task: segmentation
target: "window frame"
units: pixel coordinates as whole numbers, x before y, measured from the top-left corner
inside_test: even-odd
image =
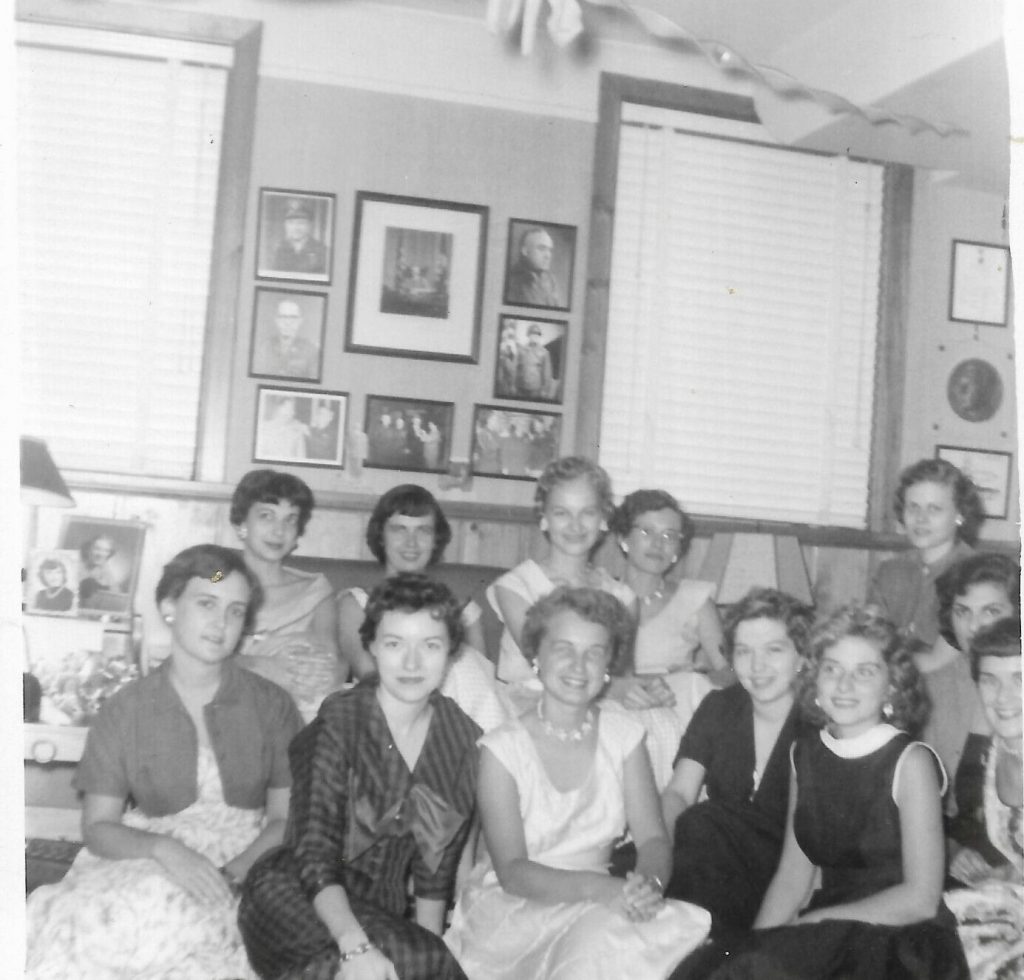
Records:
[[[891,549],[903,540],[895,537],[896,521],[891,505],[898,480],[902,438],[913,170],[910,166],[885,163],[877,344],[866,530],[828,526],[693,515],[700,534],[730,531],[796,535],[804,544]],[[602,72],[595,151],[576,432],[576,452],[597,458],[599,446],[607,336],[620,129],[623,103],[635,103],[759,123],[751,97]]]
[[[15,19],[27,22],[76,27],[227,45],[233,48],[233,62],[227,80],[204,335],[196,437],[191,480],[175,480],[176,484],[198,481],[219,483],[225,479],[230,405],[232,371],[242,273],[241,261],[245,239],[245,223],[255,126],[257,87],[262,25],[259,21],[116,3],[81,3],[74,0],[18,0]],[[135,485],[161,487],[167,479],[138,475],[131,478]],[[74,483],[79,475],[104,473],[99,470],[69,470],[67,474]]]

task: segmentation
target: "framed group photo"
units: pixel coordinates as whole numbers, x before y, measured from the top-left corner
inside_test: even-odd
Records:
[[[280,463],[324,467],[342,467],[344,459],[344,437],[346,429],[348,393],[266,386],[260,385],[257,393],[253,462]]]
[[[254,298],[249,377],[279,378],[313,382],[320,382],[322,374],[322,357],[326,320],[327,294],[256,287]]]
[[[562,404],[568,321],[500,315],[498,325],[498,342],[496,350],[494,393],[495,398]]]
[[[935,456],[952,463],[974,483],[982,498],[987,516],[994,519],[1006,519],[1008,515],[1011,480],[1013,469],[1013,455],[1009,452],[990,450],[980,450],[964,447],[937,445]]]
[[[949,320],[958,322],[1005,327],[1008,321],[1010,270],[1010,247],[969,241],[954,240],[952,246]]]
[[[331,194],[261,187],[259,194],[259,209],[256,251],[256,278],[330,284],[335,216],[335,195]]]
[[[346,326],[346,351],[475,363],[478,359],[480,314],[483,285],[488,214],[487,207],[359,191],[356,200]]]
[[[561,415],[520,409],[511,409],[479,404],[474,406],[471,465],[474,475],[515,479],[532,480],[538,477],[546,465],[558,457],[561,437]]]
[[[114,619],[125,619],[131,615],[133,598],[138,578],[146,526],[139,522],[104,519],[77,515],[66,515],[63,521],[58,546],[59,551],[77,553],[79,561],[77,580],[78,614],[92,617],[107,615]]]
[[[364,464],[368,467],[438,473],[447,472],[454,420],[454,403],[429,400],[369,395],[366,402],[365,427],[367,438],[367,454]]]
[[[567,311],[571,308],[576,242],[576,228],[572,226],[532,220],[512,218],[509,222],[503,297],[504,304],[532,308]]]

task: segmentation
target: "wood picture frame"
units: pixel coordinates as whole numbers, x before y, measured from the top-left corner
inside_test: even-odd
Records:
[[[950,321],[1004,327],[1008,323],[1011,251],[1008,246],[953,239],[951,259],[949,317]]]
[[[498,338],[496,347],[493,397],[498,399],[539,402],[561,405],[563,401],[569,322],[564,320],[503,314],[498,317]]]
[[[253,451],[253,462],[339,468],[344,465],[349,395],[345,392],[260,385],[257,391]]]
[[[569,312],[571,308],[576,246],[577,228],[573,226],[529,219],[513,218],[509,220],[503,295],[503,305]]]
[[[260,189],[257,227],[256,256],[256,278],[329,284],[332,280],[333,248],[336,198],[334,194],[266,187]]]
[[[367,454],[364,460],[365,467],[401,470],[414,472],[447,473],[451,451],[455,409],[454,402],[375,395],[367,395],[364,423],[367,440]]]
[[[323,355],[328,297],[325,293],[278,289],[258,286],[254,293],[249,368],[249,377],[278,379],[319,383],[322,377]]]
[[[472,439],[470,457],[472,473],[478,476],[525,480],[535,480],[547,464],[559,456],[562,420],[561,414],[498,406],[476,404],[474,408]]]
[[[936,445],[935,458],[943,459],[953,464],[973,482],[981,495],[988,519],[1006,520],[1009,512],[1009,500],[1013,471],[1013,454],[1007,451],[989,450],[947,445]]]

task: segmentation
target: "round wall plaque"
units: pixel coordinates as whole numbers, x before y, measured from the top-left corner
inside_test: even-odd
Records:
[[[1003,397],[1003,384],[1000,374],[992,364],[980,358],[972,358],[961,362],[951,371],[947,384],[947,398],[950,406],[957,416],[969,422],[982,422],[991,419],[1000,407]]]

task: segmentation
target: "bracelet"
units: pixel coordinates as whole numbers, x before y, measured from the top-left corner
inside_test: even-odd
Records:
[[[375,944],[369,940],[347,951],[340,951],[340,963],[345,963],[376,948]]]

